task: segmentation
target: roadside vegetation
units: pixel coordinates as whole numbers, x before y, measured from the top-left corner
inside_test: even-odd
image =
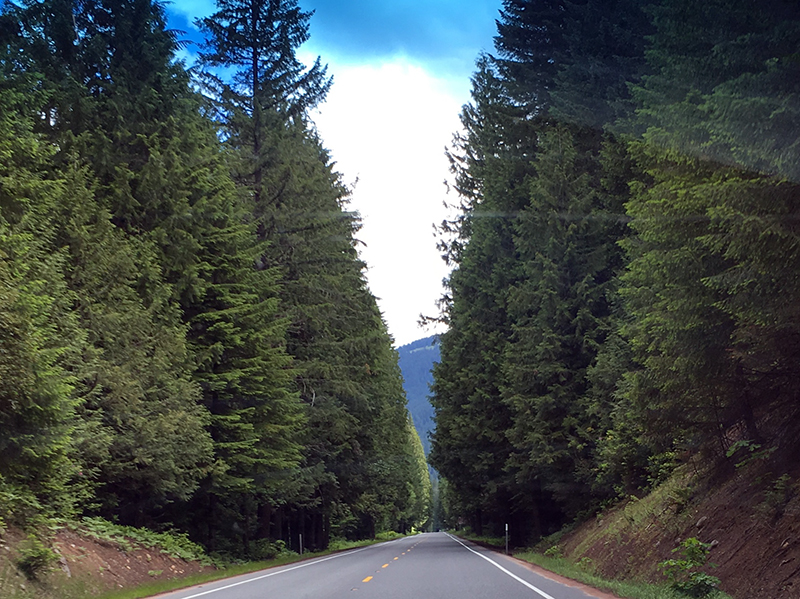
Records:
[[[332,81],[320,59],[303,66],[295,53],[309,37],[310,15],[293,0],[222,1],[213,14],[194,23],[206,38],[192,68],[180,59],[183,44],[168,26],[165,4],[155,1],[18,0],[0,3],[0,452],[0,542],[16,542],[14,531],[24,531],[19,568],[35,579],[52,560],[50,541],[64,521],[81,534],[122,547],[159,547],[178,557],[213,564],[272,559],[302,549],[323,551],[336,539],[355,541],[423,526],[430,516],[430,480],[421,442],[408,412],[395,350],[357,255],[359,216],[347,208],[349,193],[309,116],[325,98]]]
[[[461,110],[461,127],[449,151],[457,195],[455,218],[440,227],[442,256],[453,266],[438,318],[449,326],[440,339],[441,361],[434,367],[433,402],[436,423],[429,460],[440,476],[436,510],[445,527],[469,526],[478,536],[498,537],[509,524],[512,546],[525,547],[569,526],[581,527],[598,515],[616,562],[605,574],[627,576],[628,562],[651,567],[678,557],[670,552],[691,537],[716,546],[710,552],[723,588],[742,597],[772,599],[800,587],[793,540],[800,516],[794,508],[798,490],[800,307],[800,144],[797,44],[800,40],[800,5],[779,0],[645,0],[503,0],[493,53],[480,56],[472,81],[472,101]],[[743,538],[758,539],[758,549],[742,549],[722,528],[690,530],[703,518],[726,522]],[[597,561],[602,550],[591,546],[592,531],[582,528],[588,554],[571,549],[563,554]],[[682,581],[679,563],[663,569],[678,584],[704,585],[701,575]],[[621,546],[637,549],[622,558]],[[753,566],[739,561],[749,552]]]
[[[327,549],[300,554],[278,543],[268,558],[250,561],[227,561],[218,556],[210,556],[199,546],[187,540],[183,533],[155,533],[149,530],[117,525],[93,517],[80,523],[64,523],[50,528],[46,536],[25,535],[19,531],[11,531],[17,541],[0,546],[0,596],[6,599],[137,599],[168,591],[274,567],[399,538],[406,536],[392,531],[377,534],[374,539],[355,540],[333,539]],[[125,565],[125,578],[103,579],[117,567],[112,558]],[[177,563],[180,568],[172,570]]]
[[[687,599],[687,597],[706,597],[710,599],[730,599],[729,595],[716,589],[706,589],[705,584],[697,587],[674,588],[672,584],[656,584],[640,581],[628,580],[624,581],[610,580],[594,573],[594,566],[590,559],[586,558],[576,563],[557,555],[552,552],[548,555],[532,551],[520,551],[514,553],[514,557],[537,565],[547,570],[588,585],[595,588],[613,593],[620,597],[634,599]]]

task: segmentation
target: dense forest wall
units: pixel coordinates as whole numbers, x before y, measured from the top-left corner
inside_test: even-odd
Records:
[[[197,23],[207,39],[193,73],[177,59],[178,35],[166,27],[163,4],[149,0],[48,1],[3,2],[0,27],[0,524],[34,525],[49,517],[101,516],[125,524],[184,529],[213,552],[254,557],[269,553],[278,539],[294,547],[301,533],[307,548],[325,548],[331,535],[353,538],[422,525],[429,515],[430,484],[420,442],[409,419],[395,352],[355,250],[359,216],[347,210],[348,194],[307,114],[323,99],[332,83],[320,61],[306,68],[294,53],[308,37],[309,17],[294,0],[222,1],[214,15]]]
[[[499,535],[508,521],[517,544],[528,542],[623,495],[638,494],[665,479],[687,456],[698,455],[724,472],[751,455],[768,461],[775,477],[786,474],[797,449],[797,352],[800,347],[798,221],[800,190],[798,174],[800,8],[784,0],[687,3],[679,0],[504,0],[494,54],[480,57],[473,80],[472,102],[464,107],[450,157],[462,208],[458,217],[442,227],[441,247],[454,267],[441,316],[450,328],[441,337],[441,361],[434,370],[435,430],[430,461],[447,483],[444,503],[450,522]]]

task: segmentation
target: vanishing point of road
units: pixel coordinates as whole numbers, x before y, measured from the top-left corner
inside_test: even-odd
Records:
[[[159,599],[486,599],[585,599],[607,597],[599,592],[564,584],[555,579],[538,574],[516,560],[462,541],[446,533],[426,533],[258,572],[217,581],[159,596]]]

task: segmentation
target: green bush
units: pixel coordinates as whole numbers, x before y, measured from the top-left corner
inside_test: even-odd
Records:
[[[204,565],[214,565],[212,561],[201,546],[191,541],[185,533],[174,531],[157,532],[148,529],[117,525],[100,518],[84,518],[78,528],[86,534],[98,539],[115,543],[123,550],[129,551],[138,546],[151,549],[157,549],[170,556],[190,561],[198,561]]]
[[[280,557],[299,555],[287,547],[286,542],[280,539],[273,541],[266,539],[259,539],[253,543],[251,558],[257,561],[271,560]]]
[[[34,580],[47,571],[58,559],[54,551],[34,535],[30,534],[25,542],[20,545],[18,549],[19,555],[17,562],[17,566],[29,580]]]
[[[768,459],[777,448],[774,447],[763,449],[761,445],[751,440],[741,440],[732,444],[726,452],[726,457],[731,458],[736,457],[737,461],[734,466],[739,469],[744,467],[755,461]]]
[[[557,545],[553,545],[544,552],[544,555],[548,557],[558,558],[562,558],[562,551],[561,547]]]
[[[673,589],[692,597],[706,597],[717,591],[717,586],[721,580],[699,570],[705,566],[715,567],[715,564],[707,564],[708,556],[711,546],[693,537],[683,541],[677,548],[673,549],[673,553],[680,552],[682,559],[672,559],[661,562],[659,566],[664,572],[670,582]]]

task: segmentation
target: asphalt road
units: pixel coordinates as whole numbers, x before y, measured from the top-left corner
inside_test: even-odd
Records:
[[[159,599],[371,599],[515,599],[519,598],[570,599],[587,599],[595,596],[539,575],[503,555],[461,541],[445,533],[428,533],[250,574],[222,580],[159,596]]]

